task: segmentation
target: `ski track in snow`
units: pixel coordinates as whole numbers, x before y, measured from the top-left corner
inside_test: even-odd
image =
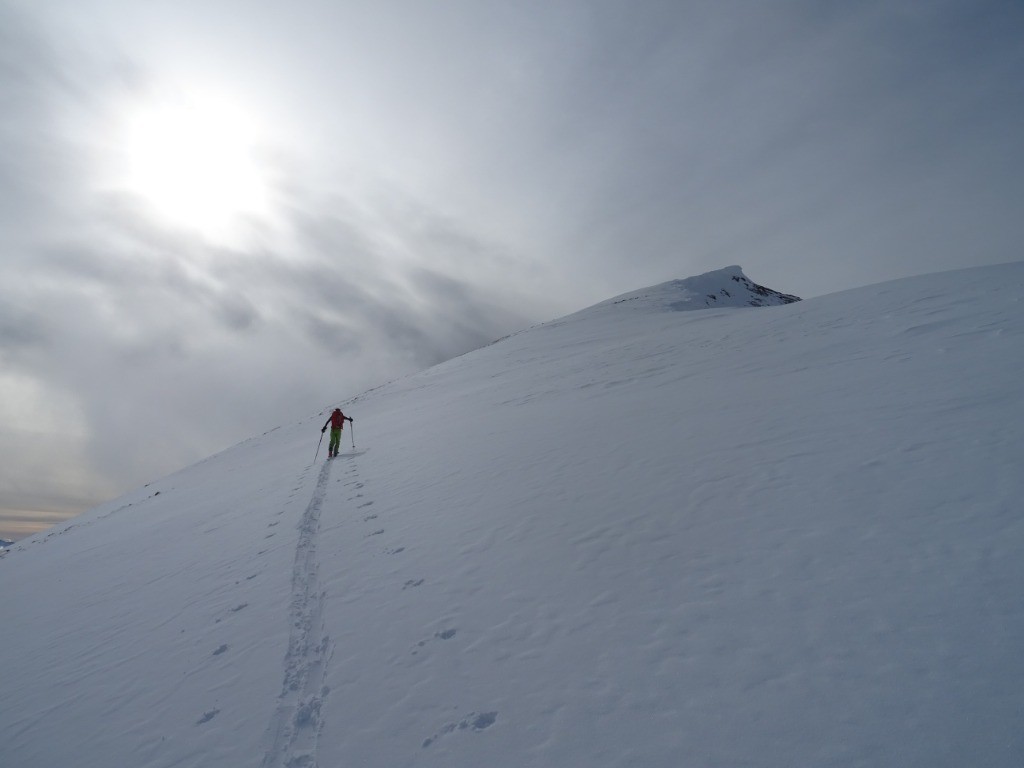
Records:
[[[333,652],[333,645],[325,631],[323,616],[325,593],[319,588],[317,549],[321,509],[327,490],[332,462],[327,460],[321,469],[314,493],[299,525],[300,534],[297,546],[292,579],[292,596],[290,609],[291,629],[288,647],[284,663],[284,683],[273,718],[268,728],[270,744],[264,756],[263,768],[316,768],[317,741],[322,727],[321,708],[330,690],[324,683],[326,668]]]

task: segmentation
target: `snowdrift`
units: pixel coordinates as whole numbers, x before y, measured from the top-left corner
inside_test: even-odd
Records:
[[[272,431],[16,545],[0,559],[5,618],[0,624],[0,765],[21,768],[144,766],[665,766],[1018,766],[1024,763],[1024,557],[1022,406],[1024,263],[901,280],[801,302],[748,282],[737,267],[624,295],[337,404],[356,419],[345,456],[312,464],[323,414]]]

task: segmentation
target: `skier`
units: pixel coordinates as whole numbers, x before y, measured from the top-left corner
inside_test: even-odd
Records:
[[[339,447],[342,429],[345,421],[353,422],[353,419],[345,416],[339,408],[335,408],[332,414],[327,420],[322,428],[322,435],[330,424],[331,430],[329,445],[329,458],[337,456]]]

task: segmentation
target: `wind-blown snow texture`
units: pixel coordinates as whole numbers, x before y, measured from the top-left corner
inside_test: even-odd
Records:
[[[0,763],[4,768],[226,766],[508,766],[928,766],[1019,766],[1024,764],[1024,478],[1022,379],[1024,372],[1024,263],[898,281],[782,306],[706,309],[759,296],[780,305],[794,297],[764,296],[737,281],[737,267],[619,297],[340,403],[355,422],[359,453],[312,465],[323,414],[261,436],[13,547],[0,561],[5,620],[0,625]]]

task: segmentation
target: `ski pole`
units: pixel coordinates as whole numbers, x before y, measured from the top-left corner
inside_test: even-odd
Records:
[[[349,419],[350,425],[350,436],[352,444],[352,449],[355,450],[354,435],[354,421],[351,419]]]
[[[320,440],[318,443],[318,447],[315,455],[314,462],[314,464],[318,456],[319,448],[321,447],[324,434],[324,431],[322,431]]]

